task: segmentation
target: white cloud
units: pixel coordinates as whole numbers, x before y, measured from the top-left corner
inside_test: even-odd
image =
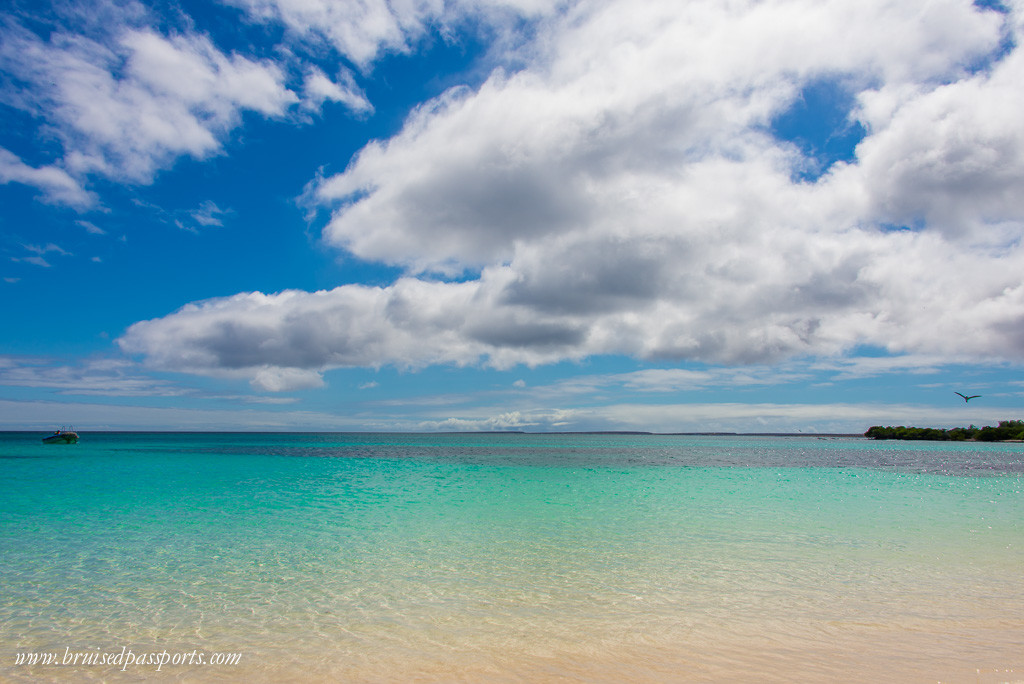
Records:
[[[1020,47],[1001,55],[1002,26],[1019,18],[977,8],[967,0],[915,3],[779,0],[756,3],[609,2],[584,2],[540,27],[535,41],[518,51],[526,66],[515,74],[497,70],[478,90],[455,89],[417,109],[395,137],[367,145],[343,173],[316,183],[313,194],[336,210],[324,232],[326,240],[362,258],[405,266],[411,275],[383,288],[348,286],[317,293],[244,294],[187,306],[173,315],[134,325],[119,342],[159,367],[253,378],[265,368],[320,372],[334,367],[486,363],[500,368],[606,354],[727,364],[761,364],[797,356],[837,358],[860,345],[931,359],[1024,359],[1024,209],[1019,196],[1024,157],[1018,106],[1024,92]],[[795,146],[770,136],[770,121],[793,104],[803,86],[825,78],[850,88],[867,131],[855,158],[810,183],[793,179],[805,163]],[[478,274],[458,283],[427,279],[428,274]],[[670,380],[684,387],[704,379],[678,376]],[[890,230],[911,221],[915,230]],[[647,378],[653,388],[668,378]]]
[[[289,291],[274,295],[251,293],[189,305],[169,317],[137,323],[118,341],[126,352],[146,355],[149,362],[157,367],[204,373],[269,378],[273,368],[314,370],[344,366],[368,366],[390,363],[412,367],[448,362],[475,363],[485,346],[465,338],[461,330],[468,302],[477,288],[472,283],[462,287],[405,279],[388,288],[345,286],[333,290],[312,293]]]
[[[272,430],[340,430],[365,429],[360,423],[347,417],[309,411],[253,410],[155,407],[134,405],[40,401],[12,401],[0,399],[0,426],[9,429],[27,429],[52,430],[54,424],[71,424],[82,430],[158,430],[162,429],[208,431],[241,430],[265,431]]]
[[[863,357],[851,357],[824,359],[817,360],[809,365],[812,370],[835,372],[831,379],[838,380],[855,379],[879,376],[895,372],[904,372],[921,375],[938,373],[943,366],[958,363],[958,358],[951,356],[909,354],[911,355]],[[964,358],[963,362],[970,363],[970,359]]]
[[[552,418],[560,412],[543,411],[537,412],[510,411],[495,415],[479,418],[449,418],[442,420],[428,420],[422,422],[416,427],[421,430],[438,431],[527,431],[532,430],[541,431],[550,429],[551,425],[560,422]]]
[[[96,173],[121,182],[148,183],[158,170],[169,167],[180,155],[201,159],[218,152],[224,135],[240,123],[242,111],[253,111],[269,117],[282,116],[299,98],[284,85],[285,73],[274,63],[221,52],[208,37],[196,34],[161,35],[138,23],[137,16],[131,23],[111,25],[105,34],[89,36],[58,28],[45,40],[12,22],[5,25],[0,67],[26,85],[20,90],[11,89],[4,97],[7,102],[42,118],[63,143],[62,168],[29,169],[5,152],[0,158],[0,172],[11,179],[45,188],[52,200],[75,206],[90,206],[96,199],[80,188],[81,179]]]
[[[82,138],[69,155],[69,161],[83,171],[97,170],[117,178],[143,183],[151,179],[155,171],[170,164],[177,156],[186,155],[201,159],[219,150],[221,136],[239,123],[242,110],[253,110],[268,116],[280,116],[298,98],[283,86],[283,73],[275,65],[252,61],[237,55],[227,56],[217,50],[208,39],[198,36],[180,36],[169,39],[148,31],[128,31],[121,37],[116,55],[127,60],[123,78],[113,77],[110,63],[96,66],[70,50],[60,55],[63,70],[59,77],[60,100],[57,115]]]
[[[803,370],[763,366],[742,366],[738,367],[713,367],[697,370],[675,368],[671,369],[648,369],[626,373],[574,377],[545,389],[545,393],[550,395],[579,396],[606,390],[653,393],[689,392],[708,389],[731,389],[755,387],[775,386],[807,379],[811,376]]]
[[[967,421],[993,424],[999,419],[993,418],[993,409],[964,410],[960,408],[940,409],[933,407],[887,403],[865,404],[827,404],[720,403],[716,404],[664,404],[660,405],[626,404],[588,409],[588,419],[600,424],[618,425],[620,429],[648,429],[660,432],[713,431],[762,432],[790,432],[813,426],[818,432],[846,432],[857,433],[875,424],[907,424],[923,426],[955,426]],[[759,425],[760,429],[752,429],[752,425]]]
[[[190,212],[189,215],[194,222],[204,227],[219,226],[223,226],[222,216],[232,213],[231,211],[222,209],[214,202],[208,200],[201,203],[200,207]]]
[[[995,425],[1004,413],[981,407],[939,408],[909,404],[887,403],[858,404],[850,403],[795,404],[723,402],[719,403],[621,403],[592,407],[523,409],[511,411],[485,406],[466,410],[455,416],[438,411],[432,412],[436,417],[423,420],[415,424],[415,429],[474,431],[512,430],[535,431],[613,430],[667,433],[690,432],[791,432],[860,434],[873,425],[907,425],[949,427],[969,424]]]
[[[815,77],[849,73],[857,81],[949,78],[960,71],[959,63],[994,47],[1000,26],[993,14],[971,11],[970,3],[948,1],[921,8],[888,3],[794,2],[725,5],[711,2],[581,3],[573,14],[551,25],[537,44],[543,47],[529,68],[510,76],[498,71],[475,93],[457,89],[422,107],[393,139],[368,145],[345,173],[323,181],[319,197],[343,202],[326,232],[327,239],[361,256],[423,269],[447,270],[511,259],[515,243],[592,227],[596,218],[606,219],[602,230],[622,236],[680,233],[680,219],[707,230],[745,220],[788,179],[793,160],[762,132],[772,116],[790,104],[802,82]],[[724,194],[741,183],[751,196],[750,201]],[[655,205],[638,215],[635,209],[653,201]],[[726,192],[704,193],[712,183]]]
[[[70,255],[70,253],[54,243],[49,243],[45,245],[31,245],[27,244],[23,246],[26,250],[39,255],[44,255],[50,252],[54,252],[60,255]]]
[[[995,66],[990,73],[984,72],[912,97],[896,105],[879,103],[900,98],[888,88],[862,93],[863,113],[874,132],[858,149],[860,164],[852,172],[860,175],[880,220],[903,225],[921,223],[955,237],[965,234],[972,239],[1001,245],[1019,238],[1024,215],[1024,197],[1019,191],[1024,182],[1024,129],[1019,125],[1017,113],[1024,107],[1024,53],[1018,48]]]
[[[85,229],[87,233],[94,235],[105,235],[106,231],[91,222],[82,220],[75,221],[75,223]]]
[[[11,261],[18,262],[22,262],[31,264],[45,268],[50,268],[52,265],[41,256],[33,256],[29,257],[12,257]]]
[[[373,112],[373,107],[362,90],[356,83],[351,73],[347,71],[340,72],[336,80],[332,80],[320,69],[312,66],[307,73],[304,81],[303,90],[305,97],[305,103],[308,108],[319,109],[325,101],[330,101],[342,103],[355,112],[362,114],[368,114]]]
[[[36,167],[29,166],[8,150],[0,147],[0,183],[5,184],[14,182],[33,187],[43,192],[45,200],[51,203],[67,205],[78,208],[88,208],[96,204],[97,198],[95,194],[84,189],[82,185],[65,170],[55,165]]]
[[[50,253],[54,253],[60,256],[72,256],[71,254],[56,244],[49,243],[45,245],[22,244],[22,247],[34,256],[20,257],[11,257],[11,261],[27,263],[46,268],[53,266],[46,260],[45,256]]]
[[[141,375],[134,365],[123,360],[111,359],[97,359],[69,365],[51,359],[30,357],[0,356],[0,385],[51,389],[67,395],[118,396],[136,397],[149,396],[170,397],[184,395],[187,391],[168,382]]]
[[[4,12],[0,26],[0,70],[5,76],[0,102],[24,110],[41,121],[40,130],[63,146],[54,163],[34,168],[5,150],[0,150],[0,183],[17,182],[41,189],[45,200],[82,209],[97,205],[97,196],[82,186],[94,175],[124,183],[145,184],[184,156],[201,160],[221,152],[223,141],[242,121],[243,112],[255,112],[266,117],[286,117],[299,102],[304,110],[318,110],[327,101],[341,103],[357,115],[371,114],[374,109],[350,70],[340,65],[339,54],[368,74],[381,54],[407,51],[430,34],[453,39],[461,27],[490,35],[497,46],[526,17],[540,17],[556,8],[539,0],[492,0],[450,3],[435,0],[334,2],[326,0],[229,0],[255,22],[285,25],[288,35],[273,49],[274,60],[222,50],[208,35],[195,32],[193,19],[182,13],[165,17],[136,1],[88,0],[82,3],[53,3],[33,21],[21,21],[15,12]],[[318,64],[331,64],[331,77]],[[305,122],[305,116],[294,116],[292,121]]]
[[[325,40],[358,65],[366,65],[373,61],[381,50],[404,50],[409,33],[419,34],[423,29],[423,22],[440,9],[441,3],[427,1],[402,3],[394,10],[386,0],[363,0],[339,3],[328,0],[234,0],[230,3],[244,8],[258,21],[279,21],[300,37],[315,40]]]
[[[211,374],[249,375],[266,366],[322,371],[333,367],[394,365],[412,368],[441,363],[463,365],[483,362],[503,369],[519,363],[532,365],[599,354],[627,353],[642,358],[694,359],[719,363],[778,361],[791,355],[833,355],[864,343],[894,351],[976,358],[1020,358],[1018,322],[1024,319],[1024,290],[1017,280],[1024,264],[1020,256],[997,264],[979,258],[945,259],[950,269],[939,273],[925,246],[879,238],[876,248],[850,265],[800,253],[768,270],[780,273],[755,277],[758,244],[745,258],[751,262],[736,273],[715,274],[710,268],[726,268],[713,261],[690,283],[687,271],[698,266],[681,251],[666,251],[666,257],[679,259],[685,280],[667,276],[647,299],[637,298],[627,306],[587,304],[574,310],[557,298],[554,305],[540,297],[526,300],[513,286],[523,282],[511,267],[486,270],[480,280],[460,283],[426,282],[407,277],[386,288],[347,286],[315,293],[292,291],[271,295],[252,293],[190,305],[167,317],[134,324],[119,342],[126,351],[143,355],[157,367]],[[552,253],[553,259],[572,260],[571,251]],[[568,277],[558,284],[566,289],[579,286]],[[693,299],[675,295],[693,290]]]
[[[262,22],[279,22],[285,25],[293,35],[305,41],[328,44],[361,68],[366,69],[384,53],[406,53],[432,29],[451,37],[460,28],[473,21],[486,25],[492,31],[507,32],[525,17],[537,18],[556,11],[564,3],[545,0],[406,0],[399,2],[384,0],[360,0],[345,2],[335,2],[331,0],[225,0],[230,4],[243,8],[255,20]]]
[[[45,401],[13,401],[0,399],[0,428],[52,430],[54,422],[75,424],[79,429],[100,430],[104,429],[247,430],[521,430],[525,431],[632,430],[658,432],[751,431],[776,432],[861,433],[873,424],[950,427],[968,424],[993,425],[1006,417],[1003,412],[974,406],[945,409],[907,404],[770,404],[620,404],[590,408],[541,408],[510,411],[491,407],[468,409],[454,415],[440,410],[369,416],[312,411],[155,407]],[[257,399],[278,402],[275,397]]]
[[[318,372],[303,369],[274,367],[267,366],[257,370],[251,382],[253,387],[267,391],[275,392],[317,388],[324,387],[323,378]]]

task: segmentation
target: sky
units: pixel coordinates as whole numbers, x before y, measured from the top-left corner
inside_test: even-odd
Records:
[[[449,431],[454,430],[861,433],[872,425],[959,426],[1024,417],[1024,0],[355,0],[5,1],[0,6],[0,429],[173,430]]]

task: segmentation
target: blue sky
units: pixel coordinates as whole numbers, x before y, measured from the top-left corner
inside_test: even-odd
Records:
[[[0,429],[46,429],[71,422],[81,429],[455,430],[581,430],[859,432],[876,423],[951,426],[1024,417],[1024,126],[1023,3],[764,0],[758,3],[493,0],[134,2],[14,2],[3,5],[0,34]],[[983,395],[966,405],[953,391]]]

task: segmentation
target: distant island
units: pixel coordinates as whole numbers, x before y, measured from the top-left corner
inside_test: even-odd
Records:
[[[900,426],[894,427],[873,426],[864,433],[865,437],[881,440],[891,439],[910,440],[957,441],[983,441],[987,442],[1004,441],[1024,441],[1024,421],[1018,420],[999,421],[998,427],[988,426],[979,428],[973,425],[948,429],[910,427]]]

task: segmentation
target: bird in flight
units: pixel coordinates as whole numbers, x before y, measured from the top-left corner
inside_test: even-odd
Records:
[[[976,398],[978,398],[982,395],[975,395],[969,396],[962,394],[958,392],[954,392],[964,399],[965,403],[969,402],[970,400]]]

